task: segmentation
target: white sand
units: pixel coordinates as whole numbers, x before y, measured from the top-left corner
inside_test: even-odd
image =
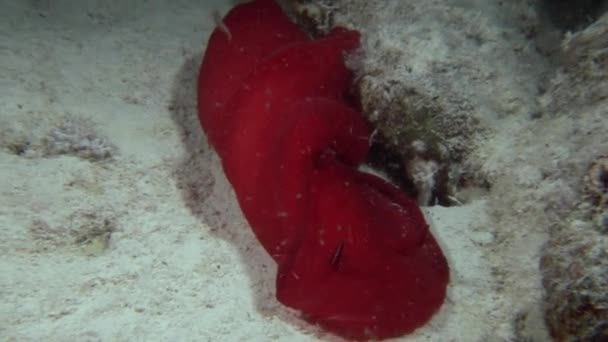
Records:
[[[274,299],[275,265],[258,244],[239,211],[233,193],[220,168],[217,158],[205,143],[195,117],[194,78],[204,44],[213,26],[212,9],[224,13],[231,5],[220,1],[175,1],[167,8],[158,0],[120,10],[120,2],[96,1],[103,6],[65,1],[22,2],[6,0],[0,3],[0,247],[0,341],[340,341],[303,321]],[[503,341],[512,338],[512,321],[517,311],[511,304],[516,296],[534,308],[539,292],[538,276],[528,276],[518,289],[505,289],[496,274],[504,267],[536,268],[535,260],[526,248],[517,249],[518,240],[496,246],[488,218],[486,200],[480,199],[460,207],[425,209],[429,220],[450,261],[452,276],[448,301],[430,324],[402,341]]]

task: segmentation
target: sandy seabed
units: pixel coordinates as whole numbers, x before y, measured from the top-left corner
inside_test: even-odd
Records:
[[[213,12],[225,13],[232,4],[221,1],[172,1],[170,7],[159,0],[145,2],[92,1],[77,3],[66,1],[1,1],[0,40],[0,243],[0,341],[341,341],[298,318],[297,314],[280,305],[274,297],[275,265],[257,242],[239,210],[233,191],[223,174],[217,157],[207,144],[196,119],[195,77],[206,39],[214,27]],[[488,220],[487,202],[483,197],[458,207],[424,207],[425,214],[450,261],[452,279],[446,304],[428,325],[399,341],[505,341],[512,338],[512,324],[522,306],[532,307],[527,319],[542,325],[539,308],[540,276],[534,273],[538,260],[538,236],[529,240],[532,247],[506,241],[498,248]],[[517,289],[505,291],[499,275],[504,264],[513,272],[513,265],[521,265],[521,280]]]

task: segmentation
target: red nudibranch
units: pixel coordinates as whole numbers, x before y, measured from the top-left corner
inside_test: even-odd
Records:
[[[236,193],[240,207],[261,244],[277,263],[276,296],[281,303],[302,312],[304,318],[338,335],[353,339],[386,338],[406,334],[425,324],[444,302],[449,276],[449,267],[417,204],[394,186],[375,176],[360,171],[356,168],[367,159],[370,130],[350,92],[352,74],[344,64],[344,54],[359,47],[359,32],[337,27],[322,39],[313,40],[288,18],[273,0],[257,0],[235,6],[211,35],[201,66],[198,82],[198,107],[201,124],[209,140],[221,158],[223,168]]]

